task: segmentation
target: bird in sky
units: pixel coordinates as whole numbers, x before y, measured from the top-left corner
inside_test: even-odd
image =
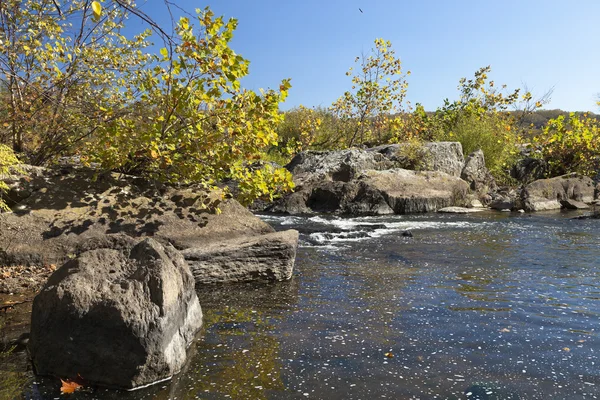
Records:
[[[362,14],[363,12],[363,11],[360,7],[359,10]]]

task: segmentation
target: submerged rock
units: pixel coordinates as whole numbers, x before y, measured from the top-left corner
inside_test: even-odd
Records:
[[[37,374],[73,379],[79,376],[88,383],[130,389],[170,378],[182,368],[186,359],[186,349],[202,324],[202,313],[194,287],[194,280],[182,255],[171,246],[164,246],[152,239],[145,239],[134,245],[135,239],[118,235],[92,245],[89,249],[57,270],[34,300],[31,326],[30,351]],[[103,247],[93,249],[97,244]]]
[[[480,208],[476,208],[456,207],[444,207],[446,208],[439,209],[438,212],[440,213],[444,213],[463,214],[474,213],[484,211],[484,209]]]

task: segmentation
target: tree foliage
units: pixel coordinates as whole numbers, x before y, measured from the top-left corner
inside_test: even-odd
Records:
[[[142,69],[150,62],[150,56],[142,51],[148,44],[149,30],[130,40],[120,33],[127,15],[123,9],[114,4],[106,6],[102,17],[98,17],[92,7],[92,2],[84,0],[71,0],[63,3],[59,12],[52,0],[3,0],[0,4],[0,75],[3,101],[0,107],[5,118],[0,135],[3,142],[11,141],[14,151],[28,153],[30,163],[41,164],[58,155],[67,153],[84,139],[95,133],[99,127],[120,115],[129,111],[127,97],[140,93],[125,79],[132,69]],[[109,114],[102,110],[112,108],[116,112]]]
[[[150,28],[135,37],[127,37],[121,32],[128,17],[142,15],[132,2],[121,0],[107,1],[71,0],[62,3],[60,11],[53,0],[7,0],[0,3],[0,73],[6,78],[2,81],[8,101],[0,107],[0,113],[8,116],[0,134],[0,139],[10,140],[15,150],[28,152],[32,163],[41,164],[57,156],[77,152],[88,162],[97,162],[106,169],[140,173],[163,181],[178,182],[198,181],[210,185],[226,178],[259,182],[258,170],[249,167],[261,157],[262,150],[278,142],[276,128],[283,118],[279,112],[279,103],[285,100],[290,86],[289,80],[284,80],[277,90],[255,92],[242,89],[240,80],[248,74],[249,61],[234,52],[229,45],[238,20],[216,17],[210,9],[197,10],[194,18],[183,17],[176,24],[175,33],[165,38],[165,47],[157,54],[148,53]],[[267,192],[290,189],[291,178],[281,171],[285,179],[268,181],[280,186],[267,188]],[[264,193],[263,187],[250,192]]]
[[[354,59],[359,65],[357,69],[352,68],[345,74],[352,77],[352,89],[346,92],[332,105],[331,110],[339,119],[342,126],[342,135],[339,140],[344,146],[351,147],[357,144],[374,143],[382,143],[389,140],[392,115],[401,112],[408,84],[405,78],[410,72],[403,72],[400,58],[396,58],[391,42],[379,38],[374,41],[374,47],[369,55],[363,55]]]

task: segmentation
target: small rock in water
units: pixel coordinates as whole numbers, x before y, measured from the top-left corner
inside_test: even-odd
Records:
[[[412,232],[410,231],[403,231],[402,234],[403,237],[412,237],[414,236]]]

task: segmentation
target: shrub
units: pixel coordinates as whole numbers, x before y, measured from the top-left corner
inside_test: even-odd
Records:
[[[0,144],[0,212],[10,210],[2,198],[2,194],[4,193],[9,189],[6,183],[2,181],[2,177],[9,176],[11,171],[11,167],[17,165],[19,161],[12,150],[7,145]]]
[[[401,168],[418,171],[429,170],[431,166],[431,154],[423,147],[423,142],[416,138],[412,138],[407,141],[400,144],[396,155],[400,160]]]
[[[567,173],[574,172],[593,177],[600,173],[600,121],[585,114],[579,115],[571,112],[568,117],[560,116],[549,121],[543,129],[541,134],[534,138],[533,145],[541,148],[541,156],[549,163],[551,176],[561,175]]]

